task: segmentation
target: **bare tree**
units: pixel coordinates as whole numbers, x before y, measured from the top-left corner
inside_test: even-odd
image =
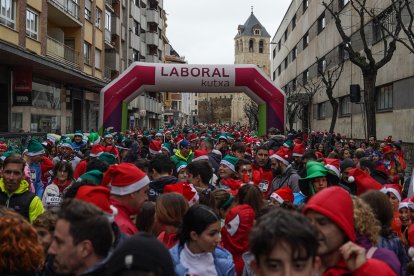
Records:
[[[340,12],[336,11],[332,0],[322,3],[326,9],[333,16],[336,26],[344,45],[344,50],[348,52],[350,61],[361,69],[363,77],[364,89],[364,100],[368,135],[376,135],[376,124],[375,101],[376,82],[378,70],[388,63],[391,59],[396,49],[396,44],[398,40],[401,29],[401,24],[397,21],[391,25],[392,29],[390,29],[389,18],[394,16],[399,17],[401,11],[396,7],[394,2],[390,5],[389,9],[394,11],[388,14],[388,10],[377,13],[376,9],[368,11],[367,0],[354,0],[350,1],[351,7],[351,12],[355,12],[358,16],[359,24],[359,29],[356,33],[348,35],[346,31],[352,27],[342,25],[341,16]],[[379,29],[384,29],[388,28],[391,35],[379,37],[379,41],[383,44],[383,55],[379,57],[372,52],[370,36],[367,36],[365,27],[371,20],[375,24],[380,25]],[[351,43],[351,37],[357,36],[363,45],[361,51]]]
[[[312,104],[314,95],[321,89],[322,85],[321,79],[319,78],[314,78],[311,80],[303,80],[301,86],[303,88],[302,92],[304,95],[302,105],[300,112],[298,112],[298,118],[302,120],[307,122],[306,127],[309,132],[311,129],[311,121],[310,117]]]
[[[316,57],[318,65],[322,63],[322,66],[318,66],[318,72],[325,89],[326,94],[332,107],[332,117],[329,132],[333,134],[337,119],[339,104],[337,100],[333,95],[333,91],[343,71],[344,62],[340,62],[339,65],[335,66],[330,69],[333,59],[328,62],[324,59],[322,60]]]
[[[254,129],[257,129],[259,121],[258,112],[259,114],[259,109],[258,104],[251,100],[247,101],[246,101],[243,107],[244,113],[245,113],[247,117],[249,122],[249,126]]]
[[[396,11],[396,19],[401,26],[402,30],[406,36],[405,38],[401,37],[398,38],[398,42],[405,46],[411,53],[414,53],[414,4],[413,0],[392,0],[393,6]],[[388,28],[383,28],[382,31],[387,35],[393,35]]]

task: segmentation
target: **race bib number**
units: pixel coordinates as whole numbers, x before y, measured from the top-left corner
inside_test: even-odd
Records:
[[[267,192],[269,184],[270,183],[266,180],[262,180],[261,183],[260,181],[258,186],[261,192]]]
[[[51,206],[55,206],[60,205],[61,201],[62,203],[62,198],[58,196],[48,196],[46,200],[46,204]]]

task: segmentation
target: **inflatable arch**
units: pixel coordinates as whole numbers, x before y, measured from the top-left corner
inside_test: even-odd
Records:
[[[284,92],[275,86],[265,74],[254,65],[202,65],[151,63],[135,62],[124,72],[101,90],[100,100],[99,128],[113,126],[115,131],[125,131],[127,126],[127,104],[144,91],[155,92],[165,91],[170,92],[192,92],[207,93],[244,92],[259,105],[259,134],[263,135],[269,127],[275,127],[283,131],[285,126],[286,102],[286,96]]]

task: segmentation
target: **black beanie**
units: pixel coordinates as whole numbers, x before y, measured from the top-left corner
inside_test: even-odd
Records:
[[[134,271],[153,272],[154,275],[170,276],[175,274],[172,259],[168,249],[159,241],[154,237],[147,233],[140,233],[123,241],[114,251],[105,266],[105,275],[116,275],[125,271]]]
[[[343,172],[348,168],[353,168],[354,166],[354,161],[352,159],[348,158],[340,162],[340,168],[341,172]]]

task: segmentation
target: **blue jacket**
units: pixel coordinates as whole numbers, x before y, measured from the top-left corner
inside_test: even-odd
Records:
[[[42,172],[41,171],[41,167],[40,163],[31,163],[29,166],[29,168],[31,172],[31,178],[33,185],[35,189],[35,194],[41,199],[43,195],[44,188],[43,183],[41,179]]]
[[[221,247],[217,246],[215,250],[212,254],[213,254],[215,267],[217,271],[218,276],[236,276],[232,255],[225,249]],[[185,276],[188,270],[188,269],[183,266],[180,262],[180,254],[183,248],[184,247],[178,244],[169,250],[172,257],[175,268],[175,276]]]

